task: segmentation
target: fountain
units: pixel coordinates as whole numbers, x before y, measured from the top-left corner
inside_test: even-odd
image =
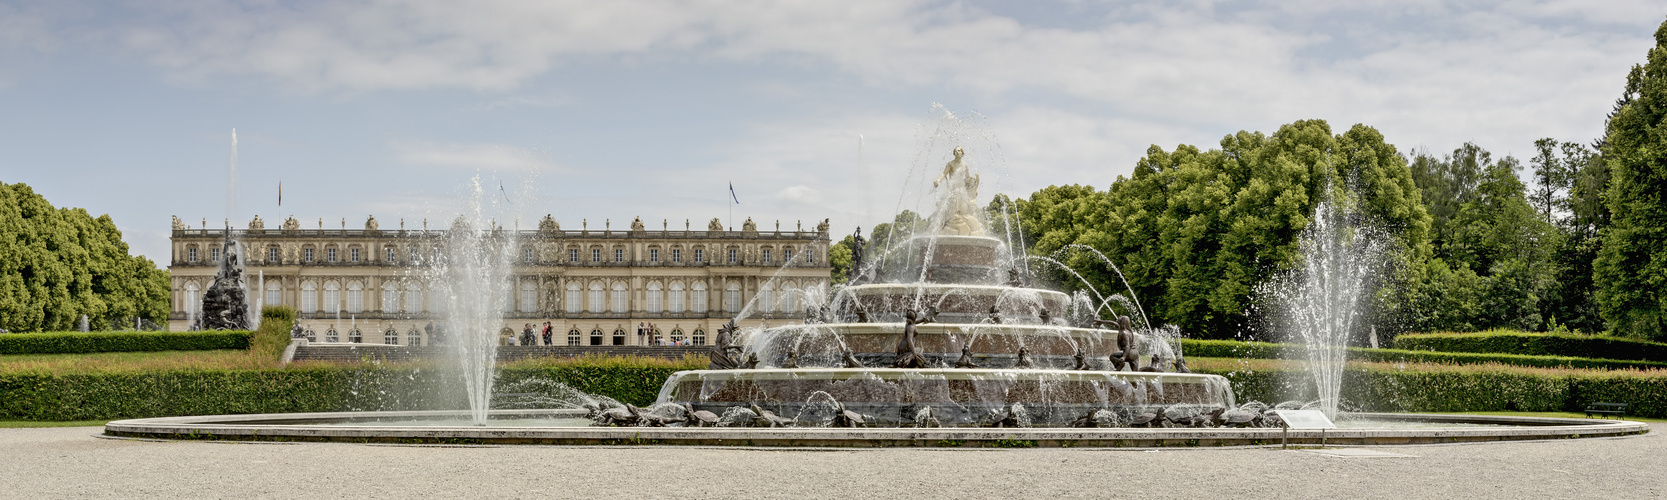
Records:
[[[232,232],[228,227],[222,247],[220,267],[213,282],[204,295],[201,306],[201,312],[196,318],[191,330],[246,330],[255,327],[251,321],[251,309],[246,294],[246,280],[240,257],[241,253],[240,246],[231,236]]]
[[[1280,443],[1403,444],[1632,435],[1648,432],[1648,424],[1602,420],[1442,415],[1355,414],[1355,428],[1324,430],[1283,429],[1277,412],[1290,405],[1238,404],[1226,377],[1188,372],[1172,328],[1152,328],[1132,295],[1120,302],[1141,324],[1126,315],[1101,319],[1118,296],[1074,295],[1031,286],[1030,262],[1052,260],[1026,255],[1009,218],[997,232],[976,203],[981,176],[972,172],[979,148],[956,149],[933,184],[930,215],[921,225],[891,232],[877,252],[858,246],[850,284],[828,293],[810,293],[806,323],[742,329],[732,320],[717,332],[707,369],[676,372],[666,379],[653,406],[641,408],[541,380],[518,380],[509,392],[534,395],[530,401],[492,403],[496,331],[509,293],[503,284],[515,247],[484,216],[478,179],[470,211],[453,223],[447,256],[430,271],[446,304],[448,338],[462,371],[470,406],[465,410],[363,412],[175,417],[115,421],[106,425],[107,435],[156,438],[438,443],[661,444],[781,446],[1196,446]],[[1290,311],[1312,323],[1316,348],[1324,400],[1335,402],[1341,348],[1368,274],[1354,241],[1362,233],[1345,227],[1329,205],[1322,204],[1305,243],[1304,279],[1296,300],[1317,305]],[[1407,428],[1397,422],[1421,422],[1429,428]]]

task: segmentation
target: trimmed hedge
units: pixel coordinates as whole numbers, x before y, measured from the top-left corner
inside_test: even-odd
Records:
[[[170,351],[214,350],[223,349],[248,349],[252,331],[206,331],[172,332],[119,331],[115,332],[58,332],[11,334],[0,335],[0,355],[35,354],[71,354],[105,352]]]
[[[1596,359],[1561,356],[1458,352],[1437,352],[1421,350],[1377,349],[1349,347],[1348,358],[1354,360],[1398,363],[1425,363],[1474,364],[1496,363],[1519,366],[1552,368],[1627,369],[1646,369],[1667,368],[1667,362]],[[1304,346],[1296,344],[1215,340],[1182,339],[1182,353],[1188,357],[1271,359],[1304,359]]]
[[[1495,364],[1464,366],[1438,365],[1414,365],[1403,367],[1380,363],[1350,364],[1344,373],[1342,398],[1349,409],[1365,411],[1411,412],[1510,411],[1561,411],[1578,412],[1591,402],[1620,402],[1629,404],[1628,415],[1667,419],[1667,370],[1589,371],[1515,367]],[[1286,389],[1306,373],[1292,368],[1263,368],[1254,370],[1230,368],[1237,360],[1220,360],[1194,372],[1220,374],[1230,379],[1240,403],[1254,400],[1273,402],[1292,397]]]
[[[1394,346],[1398,349],[1424,351],[1487,353],[1551,356],[1565,356],[1586,358],[1667,362],[1667,344],[1615,337],[1496,330],[1470,333],[1435,333],[1401,334],[1394,339]]]
[[[370,364],[338,365],[318,364],[259,370],[173,370],[142,372],[54,374],[40,373],[0,373],[0,419],[66,421],[222,414],[440,409],[467,407],[462,392],[440,389],[457,383],[443,371],[413,364],[384,366]],[[645,406],[653,402],[667,377],[676,370],[692,368],[667,361],[634,363],[632,359],[600,361],[581,359],[574,362],[505,367],[499,370],[498,385],[534,378],[543,378],[563,383],[579,390]]]

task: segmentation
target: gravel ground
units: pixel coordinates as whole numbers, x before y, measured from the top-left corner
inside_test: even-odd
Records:
[[[0,429],[0,498],[377,498],[448,497],[539,498],[647,496],[679,499],[811,497],[868,498],[886,497],[969,498],[998,497],[1193,499],[1227,496],[1241,498],[1667,498],[1667,439],[1657,430],[1635,437],[1502,443],[1295,450],[1272,448],[1183,449],[1014,449],[980,450],[889,449],[869,450],[519,446],[480,447],[148,441],[100,438],[101,427]],[[1338,457],[1323,452],[1388,453],[1408,456]]]

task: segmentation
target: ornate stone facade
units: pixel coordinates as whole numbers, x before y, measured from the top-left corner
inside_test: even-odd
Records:
[[[493,235],[512,236],[519,258],[509,283],[512,311],[505,312],[504,327],[519,333],[525,324],[551,323],[555,345],[640,345],[654,343],[654,334],[638,336],[638,325],[652,325],[662,342],[708,343],[723,323],[749,307],[754,311],[742,325],[802,321],[806,296],[825,295],[831,278],[827,255],[830,242],[825,221],[814,231],[758,231],[749,219],[742,231],[728,231],[714,224],[704,230],[648,230],[638,218],[628,230],[564,230],[548,216],[533,230],[494,228]],[[267,231],[257,217],[248,231],[239,231],[251,301],[291,306],[299,312],[299,324],[318,342],[429,344],[434,327],[444,328],[443,301],[432,295],[428,263],[442,255],[446,230],[430,229],[428,220],[418,229],[380,230],[373,216],[363,230],[303,228],[290,217],[279,231]],[[172,330],[187,329],[216,273],[225,229],[198,229],[176,222],[172,234]],[[452,231],[469,228],[460,218],[450,224]]]

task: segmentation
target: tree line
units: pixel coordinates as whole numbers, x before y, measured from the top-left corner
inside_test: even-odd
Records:
[[[81,208],[57,208],[25,184],[0,184],[0,328],[16,332],[73,330],[82,315],[88,316],[90,329],[105,330],[132,326],[135,317],[158,323],[168,318],[170,291],[168,273],[143,256],[130,256],[122,235],[108,215],[93,217]]]
[[[1099,291],[1124,291],[1118,275],[1074,245],[1093,247],[1113,259],[1155,323],[1172,323],[1198,337],[1264,337],[1270,326],[1262,286],[1298,262],[1298,235],[1309,225],[1316,205],[1330,193],[1355,207],[1362,220],[1385,235],[1376,295],[1368,306],[1370,323],[1391,331],[1464,331],[1497,328],[1599,332],[1667,341],[1667,23],[1662,23],[1644,64],[1634,66],[1606,120],[1605,135],[1589,144],[1545,138],[1536,142],[1533,158],[1496,157],[1479,144],[1466,143],[1450,152],[1400,151],[1371,126],[1357,125],[1336,134],[1324,120],[1300,120],[1270,133],[1241,132],[1223,137],[1217,150],[1182,144],[1169,151],[1153,145],[1127,178],[1121,176],[1104,191],[1084,185],[1049,186],[1021,199],[994,198],[987,213],[999,232],[1010,225],[1023,235],[1031,254],[1057,256]],[[913,232],[922,217],[907,211],[871,231],[870,248],[884,248],[885,235]],[[833,249],[836,283],[848,274],[850,236]],[[1069,291],[1085,285],[1056,271],[1037,269]]]

